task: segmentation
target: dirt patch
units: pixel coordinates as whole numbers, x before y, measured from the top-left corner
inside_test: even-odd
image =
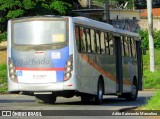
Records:
[[[1,51],[0,52],[0,64],[6,64],[7,58],[7,51],[5,50]]]

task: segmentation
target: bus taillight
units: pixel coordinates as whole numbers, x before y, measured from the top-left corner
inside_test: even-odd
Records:
[[[73,69],[73,55],[71,55],[68,60],[66,64],[65,71],[64,80],[67,80],[71,78]]]
[[[11,58],[9,58],[8,66],[9,70],[9,75],[10,79],[14,81],[14,82],[18,82],[15,68],[14,64]]]

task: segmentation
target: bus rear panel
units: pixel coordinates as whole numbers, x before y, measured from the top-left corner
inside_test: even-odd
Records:
[[[69,31],[68,26],[68,19],[62,18],[49,18],[44,17],[40,18],[26,18],[22,19],[10,20],[8,23],[8,79],[8,88],[10,92],[15,91],[51,91],[49,92],[56,91],[60,91],[65,90],[65,85],[71,85],[72,81],[68,83],[67,80],[72,77],[73,63],[73,55],[69,53],[69,48],[68,44],[69,40],[68,35]],[[70,87],[66,90],[73,90],[75,87],[67,86]]]

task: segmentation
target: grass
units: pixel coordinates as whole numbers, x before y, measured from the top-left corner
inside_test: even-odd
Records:
[[[6,93],[7,91],[7,68],[6,64],[0,64],[0,93]]]
[[[147,99],[147,104],[141,107],[140,110],[160,110],[160,91],[158,91],[155,96],[154,96],[148,100]]]
[[[0,64],[6,64],[7,58],[7,51],[0,51]]]
[[[150,62],[149,58],[149,54],[148,50],[146,55],[143,55],[143,61],[144,67],[143,65],[144,72],[142,73],[144,73],[143,77],[144,87],[146,89],[157,89],[159,90],[160,88],[160,50],[155,50],[155,63],[156,71],[154,73],[149,70],[149,64],[150,64],[149,60]],[[155,96],[152,97],[146,102],[147,104],[139,108],[139,110],[160,110],[160,91],[159,91],[158,91]]]
[[[149,71],[150,70],[146,70],[145,69],[143,78],[144,88],[147,89],[160,89],[160,70],[155,71],[154,73]]]
[[[148,64],[150,64],[149,59],[149,53],[148,50],[146,55],[143,55],[143,71],[144,69],[143,76],[144,88],[147,89],[160,89],[160,50],[155,50],[155,63],[156,71],[154,73],[149,70],[150,69],[150,65]]]
[[[143,57],[143,67],[144,71],[147,70],[151,69],[150,68],[150,62],[149,51],[147,51],[145,56],[144,54]],[[155,64],[156,70],[160,70],[160,50],[155,50]]]
[[[6,51],[0,51],[0,93],[6,93],[7,91],[7,70],[6,61],[7,55]]]

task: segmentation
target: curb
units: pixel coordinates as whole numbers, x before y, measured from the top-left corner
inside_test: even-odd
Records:
[[[160,91],[160,89],[145,89],[142,91]]]
[[[136,107],[130,107],[121,109],[118,111],[122,112],[134,110],[138,108],[138,106],[134,106]]]

